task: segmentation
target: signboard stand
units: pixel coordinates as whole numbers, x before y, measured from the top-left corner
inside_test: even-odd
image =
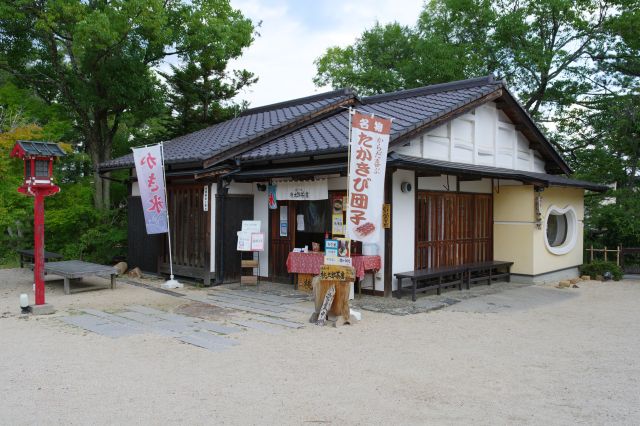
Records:
[[[236,233],[238,236],[237,249],[240,254],[241,268],[240,284],[255,284],[259,289],[259,266],[260,264],[259,253],[264,250],[264,233],[260,232],[261,225],[261,221],[242,221],[242,230]],[[251,259],[244,259],[242,255],[246,252],[251,253]],[[245,274],[245,270],[250,270],[251,274]],[[254,259],[253,253],[257,253],[257,259]],[[254,275],[254,270],[257,271]]]

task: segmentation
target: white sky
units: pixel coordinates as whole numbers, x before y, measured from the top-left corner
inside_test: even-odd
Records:
[[[353,43],[364,30],[371,27],[378,21],[383,24],[396,21],[404,25],[414,25],[423,6],[423,0],[363,0],[231,0],[232,6],[242,11],[245,16],[256,22],[262,21],[262,25],[257,31],[261,34],[239,59],[229,64],[229,69],[246,69],[259,77],[259,81],[242,92],[237,98],[250,101],[250,108],[311,95],[331,89],[329,87],[317,88],[311,80],[315,75],[314,60],[323,54],[328,47],[337,45],[343,47]]]

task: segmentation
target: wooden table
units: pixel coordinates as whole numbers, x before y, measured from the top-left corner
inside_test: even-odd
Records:
[[[23,268],[25,263],[29,263],[33,264],[34,258],[34,249],[21,249],[16,251],[20,256],[20,268]],[[44,252],[44,258],[45,262],[55,259],[61,259],[64,257],[57,253],[45,251]]]
[[[118,273],[117,269],[115,267],[75,260],[70,261],[50,262],[45,264],[45,272],[61,276],[64,278],[64,291],[68,296],[70,293],[70,279],[79,279],[88,276],[99,276],[110,275],[110,285],[111,289],[115,289],[115,278]]]

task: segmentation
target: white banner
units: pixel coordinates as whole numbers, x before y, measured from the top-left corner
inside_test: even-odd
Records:
[[[165,196],[165,187],[161,145],[154,145],[145,147],[133,149],[133,154],[141,199],[145,218],[146,229],[148,234],[153,234],[164,233],[168,231],[167,212],[167,208]]]
[[[390,130],[391,130],[391,120],[355,112],[352,116],[351,124],[350,157],[348,185],[349,195],[347,217],[347,237],[358,241],[375,243],[379,241],[382,224],[382,212],[383,208],[386,164]]]
[[[328,182],[325,178],[320,180],[298,181],[285,181],[276,183],[276,200],[317,200],[328,199]]]

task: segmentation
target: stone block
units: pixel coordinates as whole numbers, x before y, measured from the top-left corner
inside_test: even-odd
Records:
[[[120,262],[113,266],[117,269],[118,273],[118,276],[121,276],[125,274],[128,268],[128,266],[126,262]]]
[[[567,288],[571,286],[571,282],[567,280],[563,280],[558,283],[558,287],[563,288]]]
[[[591,279],[592,278],[588,275],[582,275],[580,278],[584,281],[590,281]]]
[[[580,282],[581,280],[580,278],[576,277],[577,278],[573,278],[569,280],[571,284],[576,284]]]
[[[596,275],[595,280],[598,281],[603,281],[603,276],[601,275]]]
[[[45,304],[39,305],[31,305],[31,313],[34,315],[49,315],[55,313],[55,309],[54,309],[53,305],[46,303]]]
[[[132,278],[140,278],[142,277],[142,273],[139,267],[136,267],[134,268],[128,272],[128,276]]]

